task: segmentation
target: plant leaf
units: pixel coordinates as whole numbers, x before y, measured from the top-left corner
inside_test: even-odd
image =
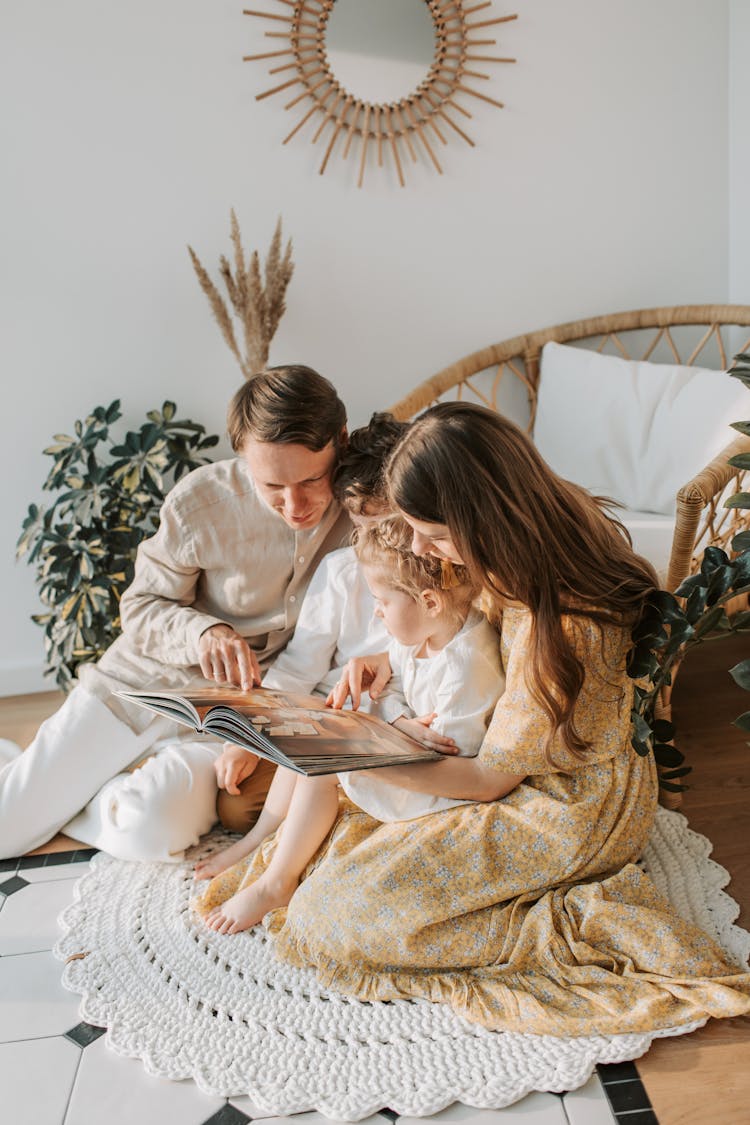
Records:
[[[675,591],[675,597],[680,598],[686,598],[697,588],[701,586],[703,580],[701,574],[696,574],[688,577],[679,585]]]
[[[634,735],[637,740],[646,743],[650,743],[652,738],[652,732],[651,727],[647,720],[641,714],[636,711],[631,711],[631,718],[633,726]]]
[[[750,370],[743,367],[738,367],[727,372],[729,375],[740,380],[749,390],[750,388]]]
[[[729,670],[730,674],[737,684],[744,689],[750,691],[750,659],[747,659],[737,664]]]
[[[735,575],[735,569],[734,565],[729,564],[717,567],[713,572],[710,579],[706,593],[706,606],[713,606],[734,583]]]
[[[654,737],[661,743],[669,742],[675,736],[676,730],[674,723],[664,719],[655,719],[652,726]]]
[[[750,493],[741,491],[724,500],[724,507],[732,509],[738,508],[743,509],[750,508]]]
[[[706,602],[707,588],[702,586],[697,586],[692,591],[687,601],[685,612],[686,618],[689,623],[694,626],[704,611]]]
[[[656,763],[661,766],[674,767],[681,765],[684,761],[684,754],[672,745],[660,743],[657,743],[653,746]]]
[[[715,629],[721,627],[722,619],[726,620],[726,614],[723,606],[715,606],[704,614],[704,616],[695,624],[694,636],[697,638],[703,637]]]

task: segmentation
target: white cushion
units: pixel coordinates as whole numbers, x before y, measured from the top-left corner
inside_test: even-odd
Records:
[[[665,584],[671,552],[675,523],[675,517],[646,512],[615,509],[611,512],[627,529],[631,536],[634,552],[643,556],[655,567],[661,583]]]
[[[710,462],[736,435],[728,426],[747,415],[747,393],[741,382],[717,370],[627,360],[552,342],[543,347],[534,440],[537,448],[554,471],[598,494],[613,498],[632,511],[674,514],[676,492]]]

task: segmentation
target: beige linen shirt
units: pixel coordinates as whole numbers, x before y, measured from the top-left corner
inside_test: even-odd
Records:
[[[295,532],[261,500],[244,460],[237,458],[198,468],[176,485],[164,502],[158,531],[138,547],[134,579],[121,601],[122,634],[97,663],[80,667],[79,681],[121,714],[122,703],[110,699],[110,692],[122,687],[178,689],[206,683],[198,665],[198,641],[205,629],[220,623],[228,624],[250,643],[263,669],[283,649],[292,634],[309,580],[324,555],[348,542],[351,527],[348,515],[333,501],[316,529]],[[140,710],[139,718],[127,707],[130,723],[141,730],[150,713]]]

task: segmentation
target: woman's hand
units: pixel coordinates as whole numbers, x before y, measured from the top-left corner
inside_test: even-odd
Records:
[[[206,629],[200,636],[198,646],[201,671],[206,678],[221,683],[226,683],[248,690],[261,682],[261,673],[256,656],[245,639],[238,634],[230,625],[219,624]]]
[[[260,760],[258,756],[229,742],[225,742],[222,754],[213,762],[219,789],[225,789],[231,796],[240,794],[239,784],[254,772]]]
[[[340,679],[326,698],[326,705],[335,709],[342,709],[347,699],[351,697],[353,710],[357,710],[360,704],[362,691],[368,691],[371,699],[376,699],[382,690],[392,677],[392,670],[387,652],[369,656],[353,658],[344,666]]]
[[[402,716],[393,721],[392,725],[425,747],[446,754],[455,755],[459,753],[459,748],[455,745],[455,740],[431,729],[431,724],[438,715],[434,712],[423,716],[411,718]]]

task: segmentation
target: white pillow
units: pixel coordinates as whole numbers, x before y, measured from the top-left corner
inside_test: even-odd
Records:
[[[747,417],[747,392],[742,383],[717,370],[627,360],[552,342],[543,347],[534,440],[537,448],[554,471],[598,494],[612,497],[633,511],[674,514],[676,492],[711,461],[736,436],[729,423]]]

